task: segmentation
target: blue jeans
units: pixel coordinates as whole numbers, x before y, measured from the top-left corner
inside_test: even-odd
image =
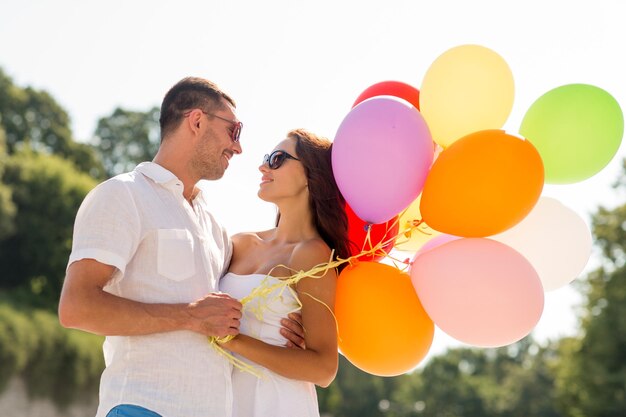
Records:
[[[126,404],[122,404],[117,406],[110,410],[106,417],[162,417],[162,416],[154,412],[139,406]]]

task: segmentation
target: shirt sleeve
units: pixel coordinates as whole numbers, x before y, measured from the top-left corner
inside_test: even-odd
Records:
[[[225,227],[218,222],[216,220],[214,216],[207,209],[206,212],[211,222],[212,226],[212,231],[213,237],[218,247],[222,252],[223,260],[222,269],[219,277],[223,276],[228,270],[232,258],[233,252],[233,245],[232,240]]]
[[[222,231],[224,242],[225,242],[224,247],[225,255],[223,271],[222,276],[228,271],[232,257],[233,253],[233,244],[232,240],[226,230],[223,227]]]
[[[74,225],[72,248],[68,263],[68,268],[71,263],[83,259],[93,259],[104,264],[115,266],[123,275],[127,265],[134,254],[140,241],[140,220],[136,206],[126,183],[115,178],[104,182],[91,191],[87,196],[79,208]]]

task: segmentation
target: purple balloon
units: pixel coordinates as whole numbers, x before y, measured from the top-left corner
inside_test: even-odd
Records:
[[[428,126],[419,112],[410,104],[404,100],[388,96],[378,96],[360,103],[351,110],[341,123],[334,139],[332,154],[332,165],[335,179],[342,194],[357,216],[367,222],[374,224],[386,222],[398,214],[417,198],[421,192],[433,160],[434,146]]]

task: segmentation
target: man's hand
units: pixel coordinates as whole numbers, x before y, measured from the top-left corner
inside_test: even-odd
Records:
[[[201,299],[189,305],[188,309],[188,313],[190,317],[190,330],[209,336],[222,337],[229,335],[235,335],[239,334],[239,329],[242,305],[239,301],[224,293],[210,293]]]
[[[287,318],[282,318],[281,323],[282,327],[279,332],[286,338],[288,339],[286,346],[290,348],[295,348],[306,349],[305,338],[304,340],[305,330],[302,324],[302,317],[300,313],[290,313]]]

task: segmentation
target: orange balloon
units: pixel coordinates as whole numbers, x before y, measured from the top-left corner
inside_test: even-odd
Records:
[[[339,276],[336,294],[335,313],[338,325],[339,348],[346,358],[361,370],[374,375],[385,376],[396,376],[414,369],[429,351],[434,333],[434,325],[423,308],[414,290],[409,275],[391,266],[374,262],[360,262],[353,266],[346,267]]]
[[[484,237],[503,232],[521,221],[532,209],[540,197],[544,182],[544,168],[540,155],[533,145],[527,140],[507,134],[500,130],[483,130],[468,135],[455,142],[440,155],[430,170],[422,194],[420,209],[423,218],[430,227],[443,233],[464,237]]]

